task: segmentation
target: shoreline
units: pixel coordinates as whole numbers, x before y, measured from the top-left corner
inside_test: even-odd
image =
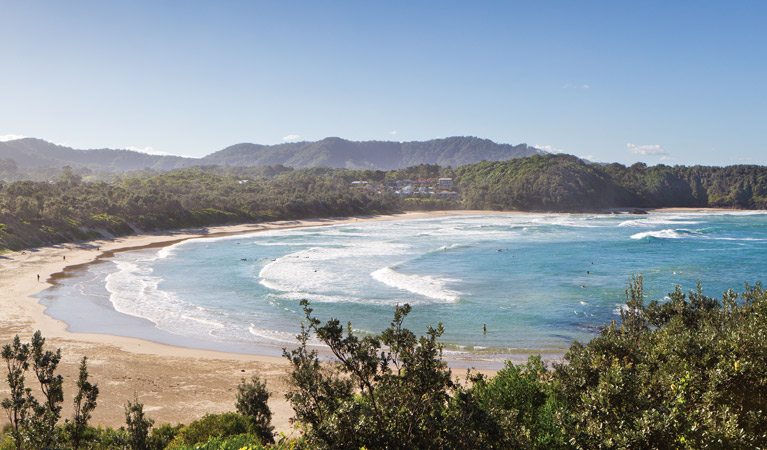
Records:
[[[187,229],[39,248],[0,255],[0,336],[5,344],[17,334],[27,341],[38,328],[48,341],[48,348],[62,348],[61,372],[65,377],[65,402],[63,416],[68,418],[80,356],[88,355],[91,378],[102,386],[102,394],[92,423],[119,427],[124,421],[123,406],[137,392],[147,411],[158,423],[188,423],[206,414],[233,410],[237,385],[241,378],[258,375],[267,380],[269,390],[273,392],[270,405],[274,413],[273,421],[278,431],[291,432],[288,418],[292,416],[292,410],[283,395],[287,389],[284,378],[289,363],[281,357],[198,349],[159,343],[144,339],[106,334],[74,333],[67,330],[68,325],[45,314],[45,309],[34,296],[52,285],[67,272],[112,256],[118,252],[165,246],[191,239],[243,234],[268,230],[335,225],[367,221],[427,219],[456,216],[529,214],[568,214],[532,212],[455,210],[449,211],[411,212],[393,215],[262,223]],[[649,212],[740,212],[740,210],[703,208],[663,208]],[[481,365],[482,355],[464,360],[447,357],[452,368]],[[4,382],[0,387],[0,397],[8,394]],[[3,417],[0,426],[8,421]]]
[[[272,394],[270,401],[276,430],[288,433],[293,429],[287,420],[294,414],[283,395],[288,389],[284,379],[289,364],[283,357],[199,349],[165,344],[139,338],[102,334],[69,332],[67,324],[46,314],[36,295],[50,287],[68,272],[109,257],[118,252],[171,245],[185,240],[243,234],[268,230],[324,226],[371,221],[425,219],[463,215],[524,214],[515,212],[473,211],[408,212],[401,214],[330,219],[314,219],[196,228],[144,234],[43,247],[0,255],[0,338],[4,346],[17,334],[26,342],[36,330],[40,330],[49,349],[61,348],[62,358],[59,371],[65,378],[65,399],[62,417],[67,418],[71,409],[80,357],[87,356],[91,380],[102,385],[98,408],[94,411],[92,424],[118,427],[124,424],[123,406],[137,393],[147,412],[158,423],[188,423],[207,414],[234,410],[236,387],[242,378],[258,375],[265,379]],[[0,397],[8,396],[8,387],[4,383],[0,385]],[[0,416],[0,427],[7,423],[7,418]]]

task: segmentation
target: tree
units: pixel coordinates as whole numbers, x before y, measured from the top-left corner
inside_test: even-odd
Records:
[[[389,328],[379,335],[369,335],[361,338],[353,333],[351,323],[344,328],[337,319],[331,319],[323,325],[313,314],[306,300],[302,302],[306,318],[299,340],[299,348],[284,354],[292,364],[290,379],[293,389],[286,395],[293,405],[298,422],[308,427],[307,437],[312,444],[320,448],[358,449],[362,447],[370,449],[415,448],[472,448],[465,441],[474,435],[465,433],[457,424],[472,423],[463,404],[452,400],[451,394],[458,395],[464,391],[451,381],[451,373],[442,357],[442,345],[437,342],[443,331],[442,324],[427,329],[427,335],[419,338],[402,326],[411,306],[397,307]],[[335,370],[321,366],[316,350],[307,351],[307,343],[312,333],[329,348],[336,360]]]
[[[63,397],[63,377],[55,373],[61,358],[61,352],[59,348],[54,352],[45,349],[45,340],[39,330],[33,335],[31,346],[31,353],[33,370],[39,383],[43,398],[43,402],[39,401],[30,394],[27,401],[33,413],[29,418],[29,438],[34,448],[41,449],[57,448],[58,442],[58,430],[56,425],[61,416]]]
[[[83,440],[85,430],[91,417],[91,414],[97,405],[97,399],[99,392],[98,385],[91,384],[88,379],[87,364],[87,357],[84,356],[81,361],[77,385],[78,391],[74,399],[74,418],[69,424],[72,446],[74,450],[78,450]]]
[[[11,428],[11,433],[17,450],[21,450],[23,439],[23,432],[29,411],[28,399],[31,390],[25,387],[25,373],[29,365],[28,361],[30,353],[29,347],[27,343],[22,344],[18,335],[16,335],[11,344],[4,345],[2,351],[2,358],[5,360],[7,369],[7,380],[10,390],[10,398],[3,399],[2,404],[3,409],[5,409],[8,416]]]
[[[148,439],[150,430],[154,423],[153,420],[145,416],[143,409],[143,404],[139,402],[137,394],[135,394],[133,403],[129,402],[125,407],[125,413],[127,429],[129,436],[129,442],[131,450],[149,450]]]
[[[261,381],[259,377],[255,376],[247,383],[244,378],[238,386],[236,405],[237,412],[249,418],[252,429],[252,433],[257,435],[261,439],[263,443],[274,443],[273,427],[271,424],[272,413],[268,405],[268,401],[270,394],[266,388],[266,383]]]

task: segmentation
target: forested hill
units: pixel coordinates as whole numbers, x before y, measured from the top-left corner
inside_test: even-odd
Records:
[[[457,168],[455,174],[463,208],[472,209],[565,211],[572,212],[632,207],[648,208],[665,207],[711,207],[767,209],[767,167],[750,165],[720,167],[700,166],[649,166],[640,162],[628,167],[616,163],[607,165],[589,164],[573,156],[561,155],[542,155],[500,162],[482,162]]]
[[[337,168],[386,170],[403,168],[419,164],[435,164],[452,167],[487,160],[491,161],[528,156],[542,152],[525,144],[516,145],[498,144],[489,140],[472,137],[452,137],[421,142],[391,142],[377,141],[357,142],[336,138],[328,138],[315,142],[288,143],[270,146],[245,143],[232,146],[202,158],[191,158],[175,156],[153,155],[127,150],[100,149],[96,150],[77,150],[38,139],[28,138],[0,143],[0,170],[27,170],[39,168],[58,168],[69,166],[75,169],[87,169],[94,172],[121,172],[139,170],[147,168],[163,171],[199,165],[255,166],[278,165],[303,168],[323,166]]]
[[[74,168],[87,168],[93,171],[116,172],[134,171],[147,168],[166,171],[193,165],[197,159],[166,155],[152,155],[135,151],[110,149],[78,150],[33,138],[25,138],[0,143],[0,162],[5,170],[22,169],[53,168],[57,169],[67,166]]]
[[[232,146],[203,158],[202,162],[206,164],[241,166],[282,165],[298,168],[303,168],[323,166],[335,168],[387,170],[404,168],[421,164],[435,164],[445,167],[450,166],[455,167],[485,160],[490,161],[498,161],[541,154],[541,151],[525,144],[513,146],[508,144],[498,144],[490,140],[473,137],[454,137],[418,142],[398,142],[376,141],[356,142],[332,137],[315,142],[288,143],[272,146],[267,146],[252,144],[240,144]]]

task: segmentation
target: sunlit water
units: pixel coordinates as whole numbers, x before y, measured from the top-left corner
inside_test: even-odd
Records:
[[[408,303],[414,307],[405,325],[418,333],[439,322],[445,325],[444,341],[450,357],[495,361],[528,353],[562,354],[574,340],[586,341],[595,335],[598,326],[618,318],[629,276],[643,273],[648,300],[661,300],[679,284],[687,291],[701,281],[705,293],[718,298],[724,290],[767,279],[767,213],[706,213],[652,213],[646,216],[614,215],[514,214],[372,222],[323,227],[260,232],[247,235],[189,240],[171,246],[118,253],[114,257],[71,274],[40,296],[52,315],[69,323],[72,331],[112,333],[147,338],[172,344],[242,352],[280,354],[280,347],[292,347],[303,315],[298,301],[308,298],[318,317],[350,321],[359,333],[380,332],[391,321],[394,305]]]

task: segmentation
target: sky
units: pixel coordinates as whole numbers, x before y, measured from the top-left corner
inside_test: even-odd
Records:
[[[0,141],[22,136],[35,137],[76,148],[120,148],[199,157],[240,142],[275,144],[336,136],[351,140],[418,141],[451,136],[476,136],[502,143],[529,145],[603,162],[694,165],[767,164],[767,25],[767,1],[476,1],[388,1],[384,2],[336,1],[30,1],[0,0]]]

